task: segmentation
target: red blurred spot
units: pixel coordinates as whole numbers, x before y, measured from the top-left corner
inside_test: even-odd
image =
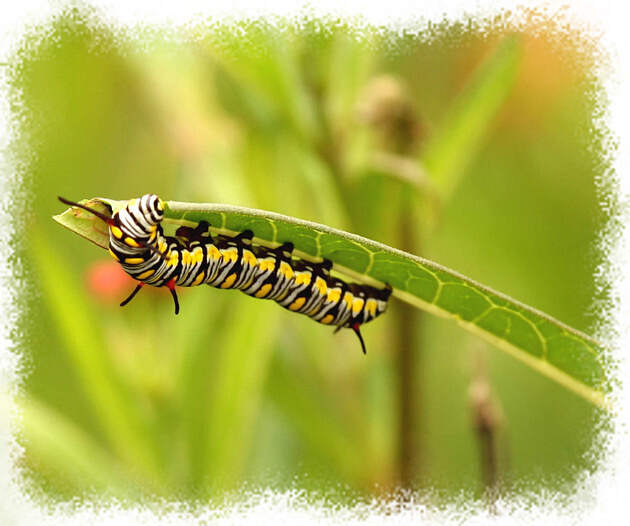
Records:
[[[106,302],[120,303],[122,297],[127,295],[136,285],[138,282],[126,274],[118,263],[114,261],[100,261],[91,265],[86,273],[86,280],[88,289],[92,295]]]
[[[105,303],[119,305],[121,301],[127,297],[139,282],[135,280],[125,273],[120,264],[112,260],[113,261],[101,261],[93,263],[88,269],[85,276],[87,288],[91,295],[96,298]],[[159,300],[170,301],[170,294],[164,294],[166,289],[157,288],[152,286],[147,286],[138,294],[146,295],[151,294]],[[175,288],[175,279],[172,279],[167,285],[168,288]]]

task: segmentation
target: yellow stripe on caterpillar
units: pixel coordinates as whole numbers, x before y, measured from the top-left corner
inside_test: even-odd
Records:
[[[252,267],[256,266],[258,261],[254,254],[250,251],[248,250],[243,250],[243,256],[242,258],[244,262],[245,263]]]
[[[271,258],[265,258],[267,259],[258,260],[258,265],[261,271],[273,271],[275,268],[275,259]]]
[[[311,282],[311,273],[306,271],[304,272],[297,272],[295,275],[295,283],[298,285],[302,284],[309,285]]]
[[[255,297],[259,298],[263,298],[267,296],[271,290],[273,285],[269,284],[265,284],[255,293]]]
[[[124,243],[128,245],[129,246],[136,248],[140,248],[141,246],[137,241],[132,238],[127,236],[127,237],[124,238]]]
[[[299,297],[289,306],[289,310],[294,311],[296,311],[300,309],[304,304],[306,300],[307,299],[303,297]]]
[[[345,302],[348,309],[351,309],[353,302],[354,297],[353,297],[352,293],[348,292],[347,291],[344,295],[343,300]]]
[[[341,296],[341,289],[339,288],[335,288],[331,289],[328,289],[328,291],[326,301],[330,303],[337,303],[339,300]]]
[[[324,317],[320,322],[327,325],[331,323],[334,319],[334,316],[331,314],[329,314],[325,316]]]
[[[223,256],[221,254],[214,244],[210,244],[207,249],[208,258],[210,258],[214,260],[217,260]]]
[[[234,261],[235,263],[238,259],[238,250],[235,248],[227,248],[229,249],[224,249],[221,251],[223,256],[223,259],[227,262]]]
[[[237,277],[237,273],[233,273],[228,276],[220,286],[221,288],[225,289],[231,287],[234,283]]]
[[[151,276],[155,273],[155,270],[154,269],[150,269],[146,271],[134,277],[139,280],[143,280]]]
[[[325,280],[318,276],[315,281],[315,286],[319,292],[322,296],[326,296],[327,294],[327,285]]]
[[[352,311],[354,315],[358,314],[361,310],[364,304],[364,300],[360,298],[356,298],[353,300],[352,307]]]
[[[196,286],[200,284],[203,280],[205,276],[205,273],[202,271],[193,281],[191,285],[194,286]]]
[[[279,267],[280,272],[285,278],[290,279],[294,276],[294,274],[293,270],[289,264],[283,261],[280,264],[280,269]]]
[[[110,228],[111,232],[117,239],[121,239],[123,235],[121,229],[114,225],[111,225]]]

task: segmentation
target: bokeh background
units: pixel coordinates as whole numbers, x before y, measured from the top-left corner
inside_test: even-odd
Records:
[[[590,404],[449,322],[392,301],[390,313],[364,328],[369,354],[363,357],[353,334],[338,334],[266,302],[206,287],[180,291],[182,312],[175,318],[169,293],[146,289],[124,310],[117,305],[134,286],[105,252],[64,230],[50,218],[64,209],[56,195],[76,200],[97,196],[125,199],[151,192],[177,201],[218,202],[271,210],[343,229],[427,257],[537,308],[586,333],[594,333],[603,300],[592,277],[600,260],[597,233],[606,220],[604,191],[595,184],[607,169],[603,132],[596,125],[600,87],[594,72],[597,48],[576,30],[530,12],[515,26],[508,16],[432,24],[413,34],[332,19],[256,20],[225,25],[198,22],[186,28],[112,29],[95,10],[67,10],[26,35],[11,67],[12,103],[17,133],[13,151],[24,180],[14,188],[16,269],[22,288],[18,339],[24,365],[19,438],[24,481],[34,491],[58,500],[94,495],[219,501],[239,488],[302,488],[340,503],[387,494],[400,487],[430,493],[435,500],[481,496],[488,490],[568,492],[583,473],[596,467],[598,412]],[[494,440],[491,465],[484,452],[480,422]]]

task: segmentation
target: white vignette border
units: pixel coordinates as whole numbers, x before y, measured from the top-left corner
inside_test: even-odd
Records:
[[[19,447],[11,434],[11,419],[15,417],[15,409],[9,403],[19,384],[20,358],[16,353],[10,338],[18,316],[14,300],[18,290],[8,264],[2,268],[1,312],[5,313],[2,325],[0,357],[0,521],[4,524],[178,524],[201,523],[276,524],[282,521],[303,524],[405,524],[420,521],[427,524],[515,524],[523,522],[541,524],[615,524],[624,517],[630,485],[630,443],[628,439],[630,358],[620,352],[629,344],[630,280],[624,271],[629,268],[630,242],[626,209],[630,190],[630,179],[625,172],[630,165],[630,145],[628,127],[630,107],[630,42],[623,3],[610,1],[596,4],[585,0],[572,3],[568,9],[559,2],[529,3],[524,7],[534,7],[549,15],[562,10],[563,17],[598,39],[599,46],[612,56],[614,72],[606,71],[601,78],[608,100],[599,124],[611,131],[617,144],[611,172],[601,184],[616,191],[617,213],[601,236],[600,247],[607,258],[596,276],[599,288],[611,284],[613,292],[612,310],[603,319],[597,336],[614,349],[620,388],[615,393],[616,414],[613,421],[614,434],[608,436],[606,457],[598,471],[585,477],[567,508],[566,499],[550,494],[540,495],[533,506],[531,498],[498,501],[496,514],[492,515],[479,503],[465,502],[438,510],[423,502],[362,504],[348,508],[334,508],[309,502],[300,490],[279,493],[265,490],[253,493],[235,506],[191,512],[183,504],[167,503],[133,507],[88,505],[69,505],[43,509],[19,488],[13,463],[19,454]],[[233,2],[226,6],[211,6],[201,0],[181,0],[163,5],[148,1],[101,0],[90,2],[116,26],[151,25],[183,25],[197,15],[219,19],[278,15],[288,17],[310,15],[354,17],[359,15],[369,23],[399,28],[407,27],[405,21],[414,20],[412,30],[418,30],[419,12],[423,22],[460,19],[469,13],[479,18],[520,7],[517,2],[481,0],[475,2],[451,0],[423,2],[418,7],[402,1],[374,2],[351,1],[344,7],[330,0],[313,5],[278,1],[268,2],[264,8],[250,1]],[[24,1],[0,7],[0,62],[5,62],[28,26],[49,20],[51,15],[71,2]],[[0,231],[5,239],[10,226],[8,192],[17,171],[6,155],[11,136],[6,77],[0,65],[0,147],[2,154],[0,161]],[[8,262],[12,250],[4,244],[3,260]]]

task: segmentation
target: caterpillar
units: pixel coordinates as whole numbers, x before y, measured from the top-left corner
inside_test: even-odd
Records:
[[[382,289],[362,284],[350,283],[331,275],[332,262],[328,259],[315,263],[292,256],[294,245],[289,240],[274,249],[253,244],[253,231],[245,230],[233,237],[210,233],[208,222],[202,221],[194,228],[182,226],[177,229],[174,236],[165,236],[161,224],[164,217],[164,203],[157,195],[147,194],[139,198],[130,200],[126,206],[110,217],[84,205],[59,197],[62,203],[83,209],[102,219],[109,227],[109,253],[122,267],[124,271],[138,282],[136,287],[120,305],[127,305],[145,285],[168,288],[174,301],[175,314],[179,314],[179,303],[175,286],[188,287],[205,284],[222,289],[237,289],[252,297],[273,300],[286,309],[303,314],[322,324],[336,327],[335,332],[343,328],[352,329],[359,339],[364,355],[367,351],[359,327],[385,312],[392,289],[388,284]]]

